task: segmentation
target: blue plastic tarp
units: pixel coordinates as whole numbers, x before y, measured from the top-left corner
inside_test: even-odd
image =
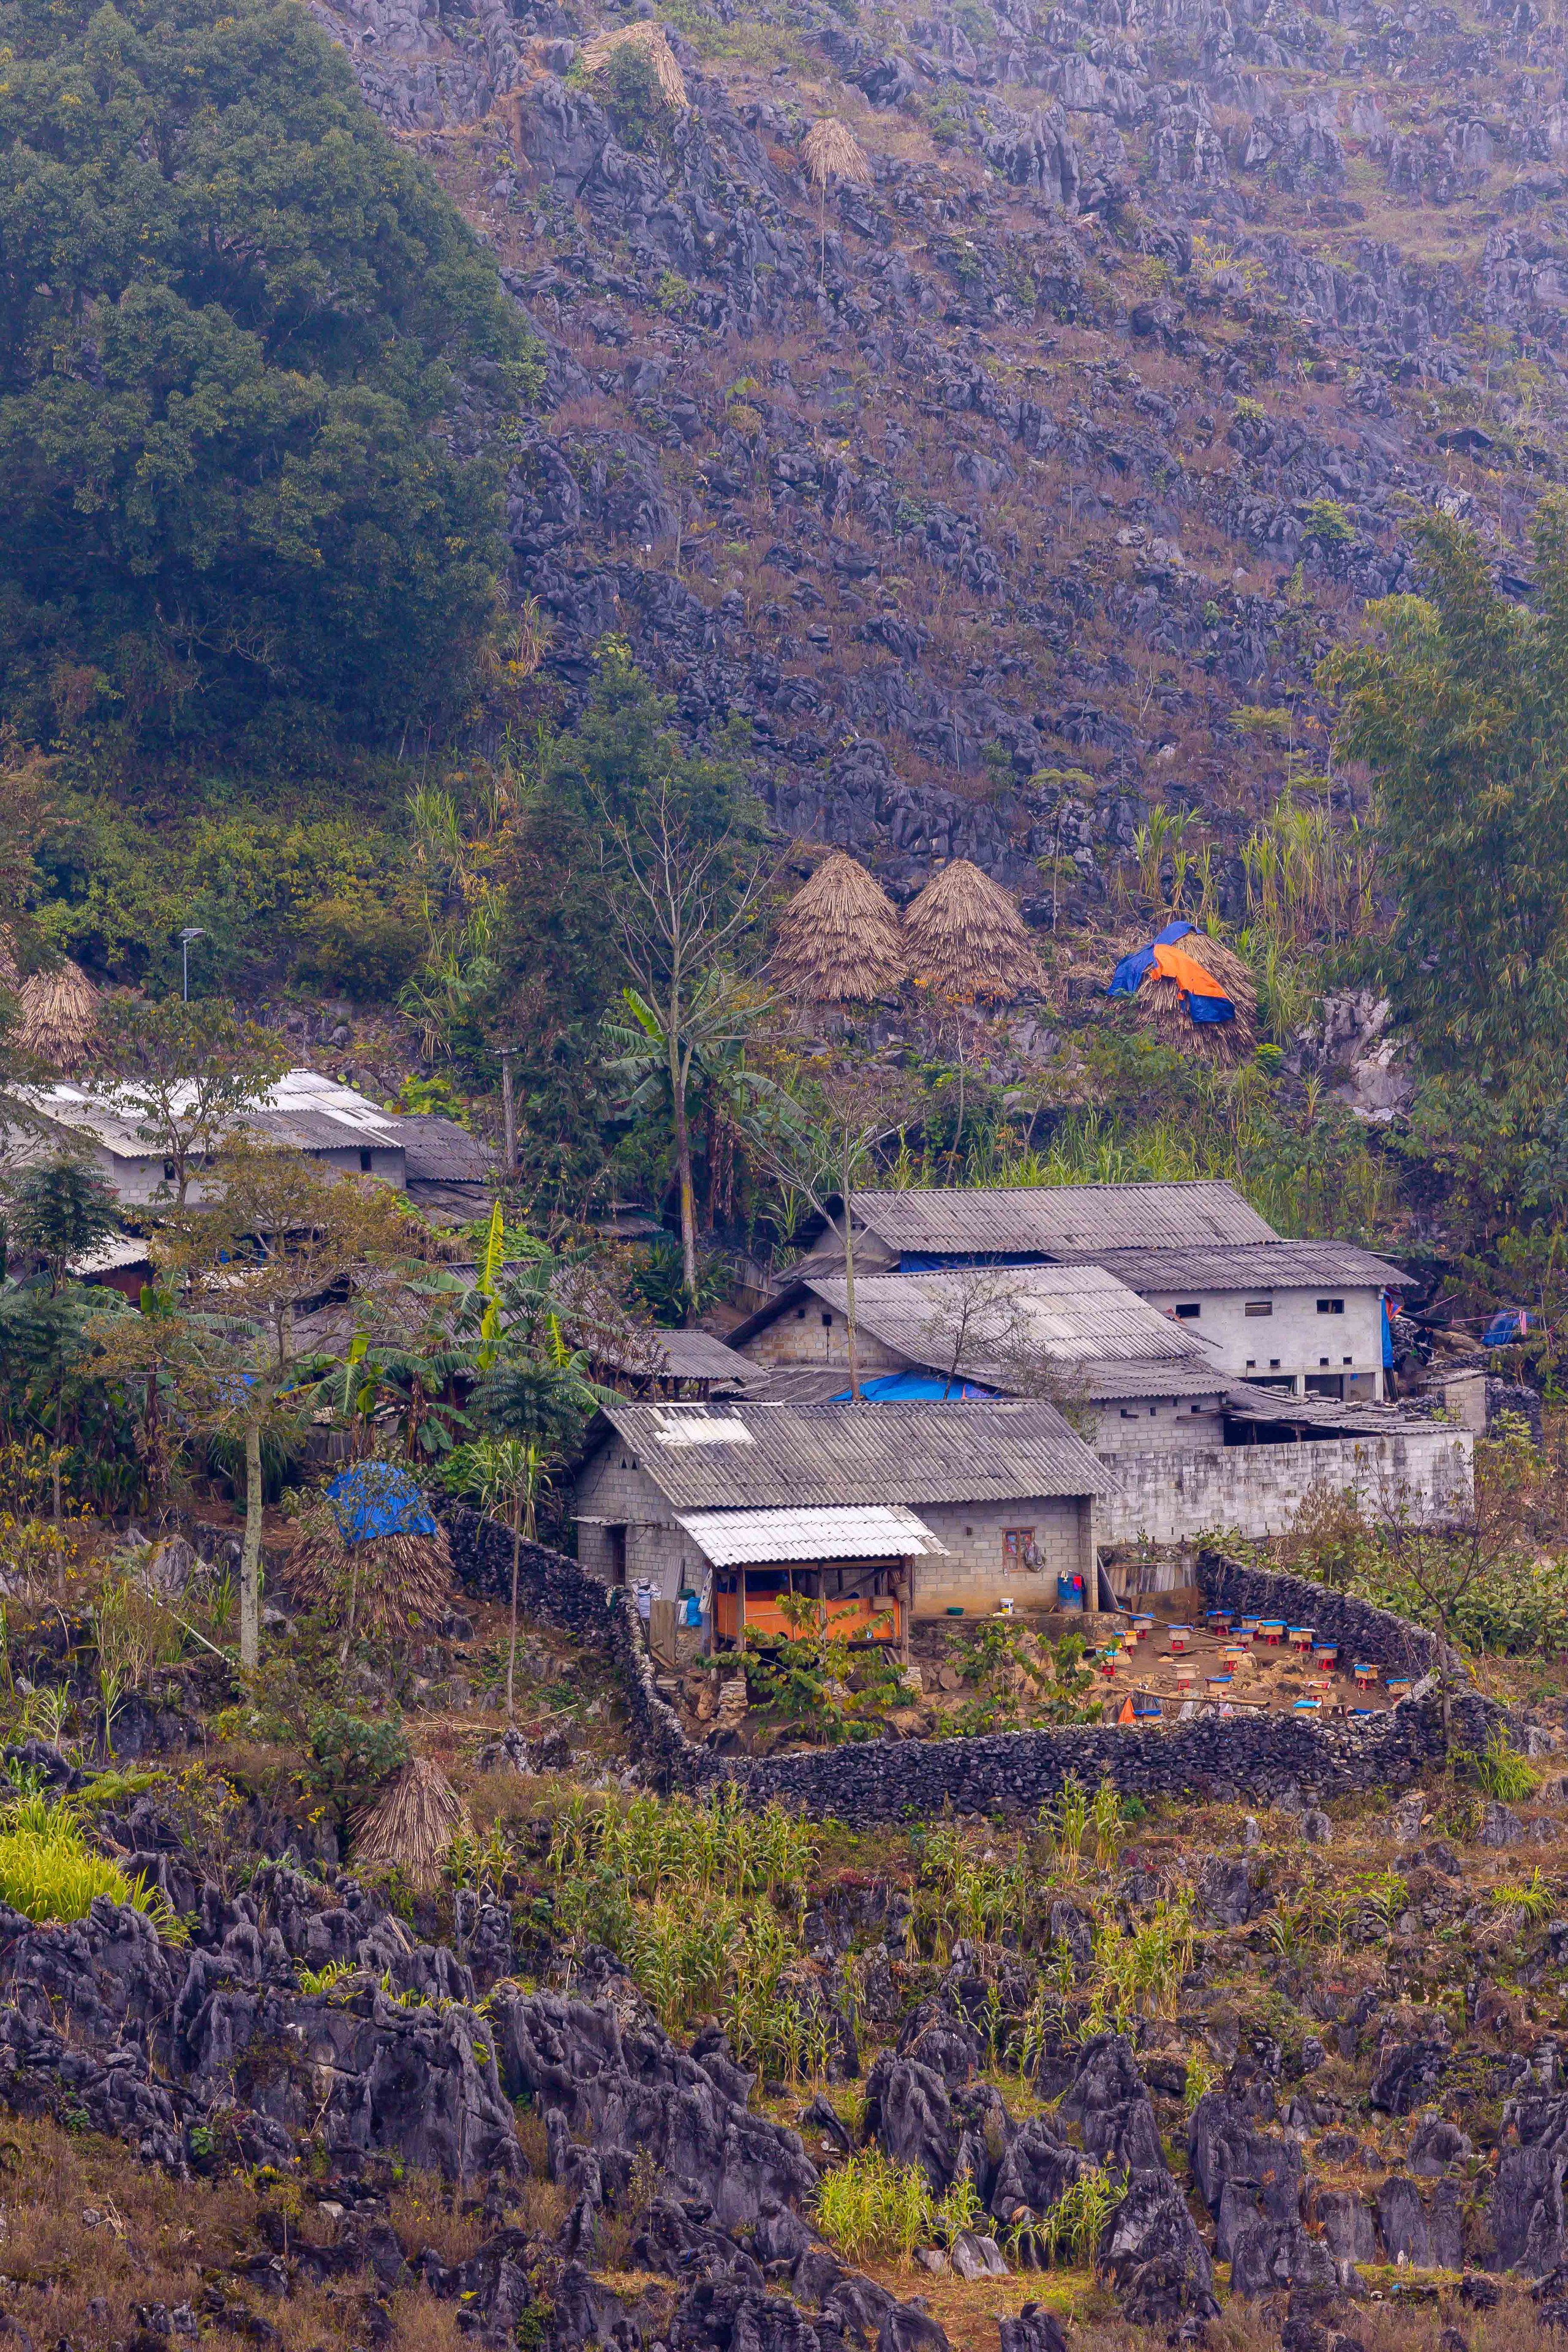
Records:
[[[944,1381],[941,1377],[910,1372],[880,1376],[861,1383],[862,1402],[896,1402],[916,1400],[995,1401],[996,1392],[967,1381]],[[848,1388],[828,1400],[835,1402],[853,1401]]]
[[[1204,996],[1189,992],[1186,995],[1186,1009],[1194,1024],[1212,1025],[1235,1021],[1235,1006],[1228,998]]]
[[[343,1469],[329,1484],[326,1492],[343,1540],[348,1545],[396,1535],[437,1536],[438,1526],[416,1481],[408,1471],[392,1463],[366,1462]]]
[[[1173,945],[1195,928],[1189,922],[1182,920],[1171,923],[1147,946],[1134,951],[1122,959],[1116,967],[1107,992],[1110,996],[1133,996],[1152,965],[1154,945]]]

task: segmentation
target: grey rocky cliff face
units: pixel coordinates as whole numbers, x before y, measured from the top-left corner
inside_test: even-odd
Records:
[[[517,583],[552,625],[548,673],[576,696],[600,635],[625,630],[698,740],[747,722],[756,781],[782,831],[848,845],[900,884],[964,855],[1022,893],[1035,920],[1096,907],[1151,801],[1200,808],[1215,828],[1220,911],[1244,911],[1238,843],[1283,763],[1229,723],[1237,707],[1292,704],[1311,736],[1314,664],[1370,599],[1412,587],[1408,516],[1436,503],[1478,520],[1510,578],[1538,488],[1562,476],[1568,263],[1562,33],[1529,5],[1494,8],[1474,33],[1440,7],[1389,14],[1346,0],[1331,14],[1137,5],[1110,19],[1084,0],[922,17],[893,46],[811,4],[789,16],[812,67],[856,90],[873,184],[830,187],[820,213],[798,153],[807,121],[787,61],[768,80],[726,59],[730,7],[694,43],[674,33],[690,104],[637,146],[571,72],[586,20],[563,8],[488,0],[316,0],[377,110],[449,175],[546,342],[545,399],[519,454],[508,505]],[[1400,1074],[1373,1050],[1345,1081],[1371,1117],[1397,1108]]]

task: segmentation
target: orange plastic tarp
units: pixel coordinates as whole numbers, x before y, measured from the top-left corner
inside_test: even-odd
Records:
[[[1177,944],[1155,943],[1152,950],[1154,970],[1162,976],[1171,979],[1192,995],[1225,999],[1227,993],[1219,981]]]

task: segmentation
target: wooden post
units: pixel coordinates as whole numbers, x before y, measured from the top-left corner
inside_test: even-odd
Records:
[[[510,1045],[500,1049],[502,1080],[505,1166],[509,1175],[515,1175],[517,1169],[517,1138],[511,1059],[514,1048]]]
[[[738,1643],[743,1643],[746,1620],[746,1570],[743,1564],[739,1567],[738,1593]]]

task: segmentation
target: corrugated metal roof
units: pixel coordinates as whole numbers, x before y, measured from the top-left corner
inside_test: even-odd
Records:
[[[658,1329],[647,1335],[650,1344],[662,1353],[666,1373],[672,1378],[729,1381],[746,1386],[754,1379],[757,1367],[712,1334],[698,1328]]]
[[[1397,1267],[1354,1244],[1331,1241],[1277,1240],[1269,1243],[1187,1249],[1096,1250],[1085,1257],[1137,1292],[1310,1289],[1331,1284],[1363,1287],[1409,1287],[1410,1277]]]
[[[245,1112],[239,1123],[249,1131],[261,1134],[280,1146],[308,1153],[359,1151],[363,1149],[400,1154],[401,1147],[385,1122],[353,1124],[331,1112],[292,1104],[285,1108],[264,1108]]]
[[[1108,1490],[1101,1465],[1052,1406],[1042,1402],[796,1406],[747,1402],[725,1408],[611,1402],[603,1414],[676,1510],[750,1507],[942,1503],[1089,1495]]]
[[[678,1520],[713,1566],[899,1557],[947,1556],[946,1549],[911,1511],[889,1506],[704,1511],[677,1514]]]
[[[1094,1362],[1169,1360],[1204,1356],[1203,1344],[1096,1264],[868,1275],[856,1280],[857,1321],[862,1328],[914,1363],[942,1370],[953,1369],[1003,1388],[1016,1387],[1020,1368],[1035,1359],[1068,1366]],[[841,1276],[815,1276],[805,1287],[842,1315],[847,1310],[847,1284]]]
[[[494,1156],[489,1147],[454,1120],[436,1114],[416,1115],[400,1114],[389,1123],[390,1137],[404,1147],[406,1172],[408,1179],[429,1182],[483,1184],[494,1174]]]
[[[70,1260],[68,1270],[74,1278],[84,1281],[91,1276],[149,1264],[148,1243],[142,1239],[116,1234],[84,1254]]]
[[[1275,1233],[1227,1182],[1215,1179],[1188,1181],[1024,1188],[937,1188],[857,1192],[853,1205],[857,1215],[879,1238],[900,1251],[950,1253],[987,1251],[1060,1256],[1125,1246],[1183,1247],[1215,1242],[1268,1242]]]
[[[1122,1402],[1136,1399],[1157,1401],[1195,1401],[1205,1398],[1217,1401],[1225,1392],[1226,1375],[1209,1365],[1192,1361],[1090,1363],[1073,1375],[1072,1383],[1090,1402]]]

